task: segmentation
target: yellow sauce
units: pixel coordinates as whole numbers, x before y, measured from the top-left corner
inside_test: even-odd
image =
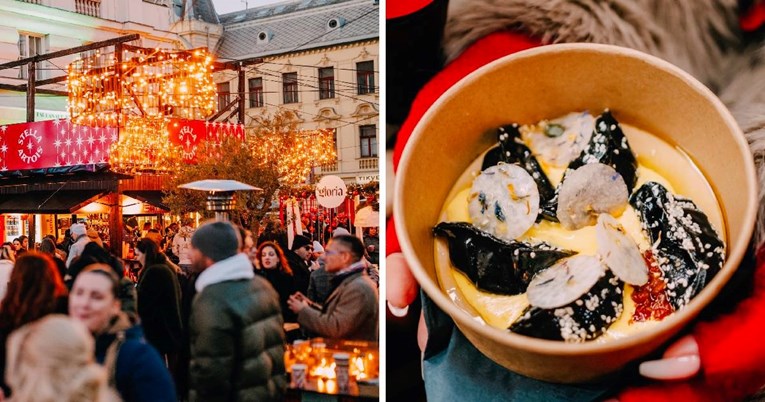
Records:
[[[646,182],[655,181],[665,186],[671,193],[685,196],[693,200],[709,218],[710,222],[724,240],[726,235],[722,231],[722,214],[714,194],[706,180],[687,155],[680,150],[652,135],[636,128],[622,124],[623,129],[638,160],[638,180],[636,189]],[[478,320],[498,328],[507,329],[519,316],[528,305],[527,295],[505,296],[479,291],[466,276],[454,268],[448,258],[448,245],[444,239],[437,238],[435,246],[436,267],[441,284],[456,303]],[[585,255],[595,255],[597,248],[594,225],[574,231],[566,230],[556,223],[543,220],[535,224],[517,240],[532,243],[545,242],[558,247],[575,251]],[[468,198],[473,177],[479,172],[483,156],[482,154],[465,172],[453,188],[442,211],[442,221],[457,222],[472,222],[468,210]],[[624,337],[656,322],[630,322],[636,306],[631,298],[632,287],[626,284],[623,289],[624,299],[624,312],[596,342],[601,342]],[[628,206],[623,214],[616,218],[644,252],[650,247],[649,241],[642,232],[640,220],[632,207]],[[539,161],[554,187],[558,185],[565,170],[547,166]],[[661,167],[652,161],[662,162]]]

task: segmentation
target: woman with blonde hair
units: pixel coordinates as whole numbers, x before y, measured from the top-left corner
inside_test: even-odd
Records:
[[[11,334],[8,343],[7,381],[13,393],[9,401],[38,402],[110,402],[119,400],[114,392],[108,388],[106,371],[94,360],[94,341],[87,329],[83,324],[63,315],[49,315],[42,319],[21,327]]]
[[[83,323],[95,338],[95,357],[107,370],[110,385],[114,386],[119,394],[125,402],[177,402],[174,384],[157,350],[145,341],[141,326],[135,322],[131,316],[122,311],[120,292],[124,292],[119,278],[112,267],[104,263],[95,263],[84,268],[74,281],[69,300],[69,315]]]

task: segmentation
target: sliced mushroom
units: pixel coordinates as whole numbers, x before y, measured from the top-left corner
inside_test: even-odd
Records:
[[[562,226],[570,231],[595,224],[598,214],[607,213],[619,217],[628,204],[628,194],[627,187],[621,175],[608,165],[597,163],[591,163],[582,166],[575,170],[568,172],[559,190],[557,216]]]
[[[469,212],[474,225],[478,228],[503,239],[512,240],[526,232],[534,223],[539,212],[539,193],[535,182],[531,175],[518,165],[500,163],[485,170],[473,181],[470,195]]]
[[[619,279],[632,285],[642,285],[648,282],[648,268],[636,242],[626,232],[620,223],[609,214],[600,214],[597,220],[596,231],[596,236],[598,247],[598,253],[603,259],[605,263],[614,273]]]
[[[575,301],[588,292],[605,274],[606,268],[596,256],[577,255],[559,261],[550,267],[536,274],[532,279],[527,289],[527,294],[530,305],[545,309],[550,309],[565,306]]]
[[[534,154],[542,161],[551,166],[562,168],[567,167],[569,163],[578,157],[587,146],[595,129],[595,118],[587,111],[570,113],[560,118],[550,120],[546,120],[534,125],[525,125],[520,128],[522,137]]]

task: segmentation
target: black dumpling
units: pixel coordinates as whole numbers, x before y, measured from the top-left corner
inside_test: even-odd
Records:
[[[621,315],[624,310],[622,288],[623,284],[608,269],[604,276],[585,294],[575,301],[565,306],[551,309],[544,309],[531,306],[508,328],[511,332],[533,337],[552,340],[561,340],[569,342],[582,342],[594,339],[603,334]]]
[[[617,120],[611,114],[607,109],[595,122],[595,130],[587,146],[578,157],[569,164],[567,170],[574,170],[586,164],[593,163],[600,163],[608,165],[615,169],[622,176],[630,194],[637,183],[637,160]]]
[[[724,263],[725,253],[725,245],[709,222],[708,218],[691,200],[669,193],[665,187],[655,182],[647,182],[634,192],[629,201],[638,213],[644,230],[654,247],[655,257],[667,283],[667,291],[670,301],[676,309],[683,308],[719,271]]]
[[[450,259],[455,268],[462,272],[480,289],[487,292],[506,295],[515,295],[525,292],[531,279],[535,273],[550,266],[562,258],[574,255],[574,251],[557,249],[543,243],[533,245],[521,242],[502,240],[465,222],[442,222],[435,226],[433,231],[436,236],[445,237],[448,241]]]

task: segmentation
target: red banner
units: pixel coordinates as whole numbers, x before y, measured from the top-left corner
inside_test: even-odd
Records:
[[[51,120],[0,126],[0,171],[36,169],[109,162],[109,147],[118,140],[118,129],[111,127],[93,127],[73,124],[68,120]],[[244,141],[245,133],[243,124],[213,123],[201,120],[190,120],[172,119],[168,125],[171,142],[182,146],[184,161],[191,163],[195,161],[197,148],[202,141],[212,141],[219,145],[225,138],[231,137]]]
[[[245,141],[245,133],[244,126],[240,124],[220,123],[214,123],[198,120],[191,120],[173,119],[168,125],[168,129],[171,142],[182,147],[183,158],[186,163],[195,163],[198,147],[203,141],[207,142],[211,142],[215,145],[220,145],[225,138],[234,138],[241,141]]]
[[[109,146],[118,139],[117,129],[108,127],[94,127],[75,125],[68,120],[50,120],[37,122],[15,124],[0,126],[0,170],[23,170],[100,163],[108,162],[108,154]]]

